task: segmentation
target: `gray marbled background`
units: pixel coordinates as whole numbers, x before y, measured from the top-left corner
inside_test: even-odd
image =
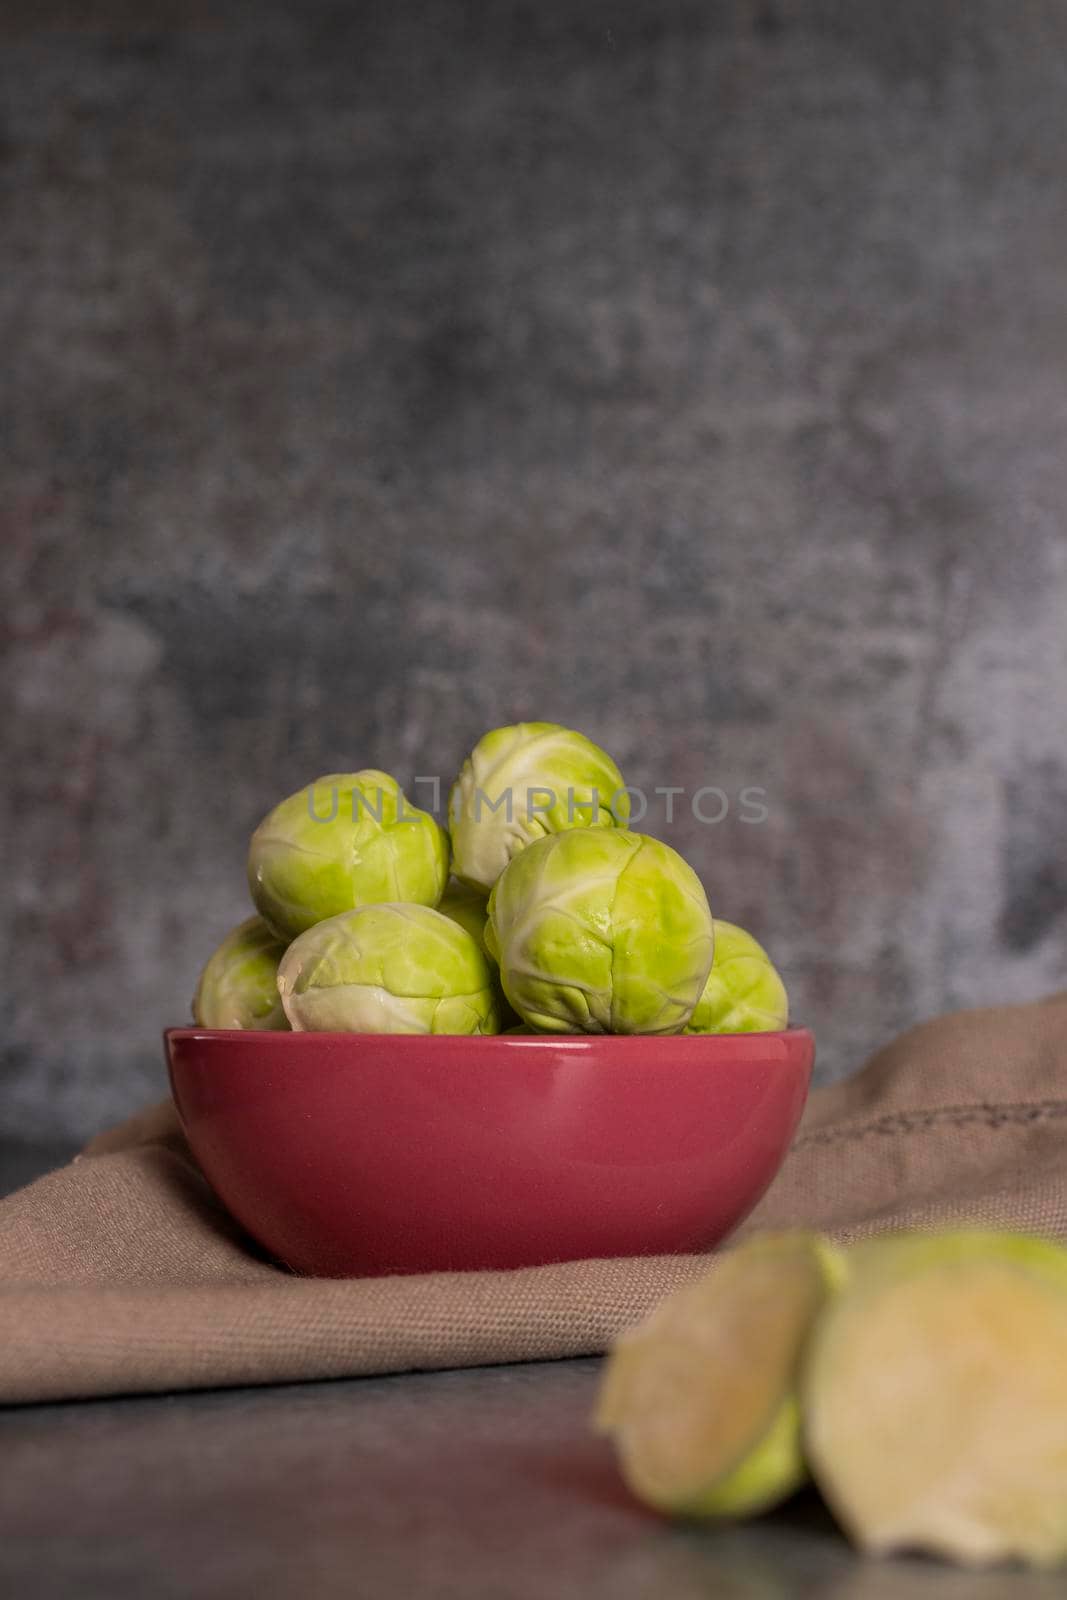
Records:
[[[7,1134],[41,1145],[78,1139],[162,1090],[158,1030],[185,1017],[200,962],[244,908],[243,846],[267,804],[320,772],[367,764],[447,776],[483,728],[526,715],[573,722],[607,745],[633,783],[766,787],[767,824],[681,822],[663,834],[695,860],[718,912],[746,922],[772,946],[829,1074],[845,1072],[896,1029],[948,1006],[1031,996],[1064,983],[1067,951],[1067,544],[1067,9],[1053,0],[869,0],[334,3],[7,0],[0,14],[4,653],[1,1119]]]

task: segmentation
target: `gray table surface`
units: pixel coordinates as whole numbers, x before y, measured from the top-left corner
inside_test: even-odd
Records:
[[[711,1529],[673,1527],[637,1507],[620,1484],[608,1448],[587,1431],[599,1362],[586,1360],[359,1380],[0,1410],[0,1592],[14,1596],[144,1597],[205,1596],[487,1597],[516,1600],[547,1596],[756,1600],[821,1594],[839,1600],[1035,1600],[1065,1593],[1064,1576],[998,1572],[977,1575],[919,1559],[865,1561],[852,1553],[812,1494],[748,1526]]]
[[[581,1360],[312,1384],[0,1409],[0,1594],[27,1597],[238,1597],[452,1597],[522,1600],[548,1596],[754,1600],[813,1594],[846,1600],[1050,1600],[1067,1594],[1067,1574],[967,1573],[921,1558],[876,1562],[854,1556],[813,1493],[802,1495],[776,1513],[744,1526],[698,1529],[672,1526],[638,1507],[620,1483],[609,1448],[588,1430],[600,1362]],[[0,1194],[44,1171],[67,1152],[0,1144]]]

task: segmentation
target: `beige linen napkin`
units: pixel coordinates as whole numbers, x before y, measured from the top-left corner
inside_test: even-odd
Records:
[[[583,1261],[518,1271],[349,1280],[303,1280],[269,1263],[219,1206],[194,1164],[169,1101],[95,1140],[73,1163],[0,1202],[0,1401],[24,1401],[306,1379],[562,1357],[598,1352],[666,1293],[707,1268],[707,1257],[683,1256]],[[959,1013],[919,1026],[897,1039],[850,1079],[813,1091],[794,1145],[774,1185],[743,1229],[814,1225],[844,1240],[893,1227],[984,1223],[1067,1237],[1067,997],[1066,992],[1039,1003]]]

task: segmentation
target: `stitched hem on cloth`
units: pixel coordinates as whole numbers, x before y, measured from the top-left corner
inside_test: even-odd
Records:
[[[793,1143],[792,1150],[865,1138],[869,1135],[886,1136],[915,1132],[946,1124],[955,1126],[982,1125],[995,1129],[1007,1126],[1017,1126],[1067,1116],[1067,1100],[1049,1100],[1037,1102],[1000,1103],[980,1102],[927,1109],[923,1111],[886,1113],[868,1122],[815,1130],[799,1136]]]

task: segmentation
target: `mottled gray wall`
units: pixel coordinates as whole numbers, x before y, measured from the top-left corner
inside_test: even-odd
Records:
[[[244,909],[243,842],[266,805],[321,771],[374,763],[410,775],[450,771],[483,728],[526,715],[576,723],[614,752],[633,783],[766,787],[767,825],[683,823],[665,834],[695,859],[717,909],[767,938],[831,1073],[846,1071],[897,1028],[947,1006],[1034,995],[1064,982],[1067,650],[1067,9],[1056,1],[845,0],[342,4],[9,1],[0,13],[3,352],[5,669],[2,1101],[4,1126],[27,1139],[79,1137],[161,1090],[158,1030],[184,1017],[201,959]]]

